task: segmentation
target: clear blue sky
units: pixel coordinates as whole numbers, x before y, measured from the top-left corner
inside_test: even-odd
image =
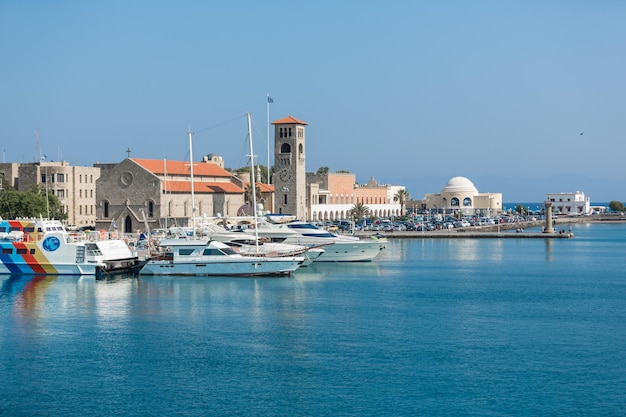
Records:
[[[275,98],[269,114],[272,121],[290,115],[307,122],[307,172],[323,167],[354,172],[361,184],[374,177],[381,183],[404,185],[415,199],[440,190],[451,176],[467,176],[481,192],[502,192],[504,202],[543,201],[547,192],[583,191],[595,202],[626,199],[624,157],[626,149],[626,1],[398,1],[384,2],[342,1],[74,1],[0,0],[0,134],[4,162],[33,162],[39,150],[51,160],[62,159],[76,165],[122,161],[130,147],[133,157],[182,160],[188,158],[187,129],[194,131],[194,160],[209,152],[222,155],[228,168],[247,165],[246,112],[252,113],[256,161],[267,165],[266,94]]]

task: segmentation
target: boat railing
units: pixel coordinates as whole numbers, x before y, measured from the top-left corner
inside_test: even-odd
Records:
[[[68,239],[67,239],[69,243],[92,242],[110,240],[115,239],[119,239],[119,235],[115,232],[108,232],[104,230],[98,231],[74,232],[68,232]]]

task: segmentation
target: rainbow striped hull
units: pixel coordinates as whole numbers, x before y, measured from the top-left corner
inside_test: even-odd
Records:
[[[0,219],[0,274],[53,275],[96,275],[117,265],[126,265],[130,268],[133,264],[133,254],[123,241],[118,239],[100,241],[100,235],[93,235],[86,239],[82,236],[70,235],[59,220],[32,219],[6,220]]]

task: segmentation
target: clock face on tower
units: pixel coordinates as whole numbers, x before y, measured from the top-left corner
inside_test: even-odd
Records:
[[[279,173],[279,177],[281,181],[289,181],[291,178],[291,173],[286,169],[282,169]]]

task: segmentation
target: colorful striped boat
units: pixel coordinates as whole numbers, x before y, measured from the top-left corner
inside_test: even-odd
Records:
[[[93,275],[98,276],[105,273],[140,269],[144,264],[122,239],[113,239],[106,231],[85,233],[69,233],[59,220],[39,219],[26,219],[6,220],[0,219],[0,274],[68,275]]]

